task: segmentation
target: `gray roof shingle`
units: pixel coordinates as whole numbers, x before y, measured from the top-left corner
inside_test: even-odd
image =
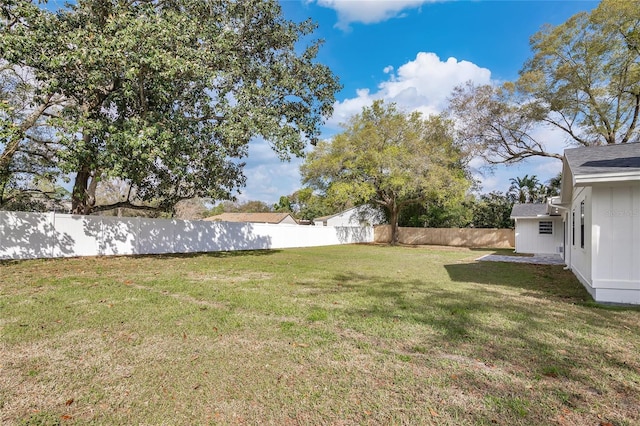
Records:
[[[511,214],[511,218],[536,217],[544,215],[547,215],[547,204],[543,203],[525,203],[523,204],[514,204]]]
[[[608,174],[622,172],[640,172],[640,143],[628,143],[593,147],[587,147],[567,149],[563,153],[574,176],[579,175]]]

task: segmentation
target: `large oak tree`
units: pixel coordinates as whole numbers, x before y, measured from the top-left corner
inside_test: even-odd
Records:
[[[587,146],[637,141],[640,137],[639,118],[640,104],[640,8],[635,1],[604,0],[591,13],[583,12],[574,16],[562,25],[545,27],[531,38],[533,57],[524,64],[517,82],[508,82],[500,86],[467,84],[454,90],[451,100],[451,109],[459,125],[461,139],[490,163],[510,163],[533,156],[562,157],[557,153],[551,152],[535,132],[542,125],[563,131],[569,145]]]
[[[336,204],[372,204],[383,208],[387,211],[392,229],[392,242],[397,243],[398,216],[401,210],[407,206],[432,200],[450,200],[463,197],[470,184],[467,178],[466,161],[460,149],[454,144],[452,123],[440,116],[423,117],[419,112],[407,113],[398,110],[395,104],[386,104],[377,100],[371,107],[366,107],[344,125],[344,131],[330,140],[321,141],[309,155],[301,168],[304,183],[325,195]]]
[[[283,19],[278,1],[246,0],[82,0],[54,13],[39,7],[35,1],[1,0],[0,59],[13,67],[29,70],[35,78],[33,111],[45,108],[48,98],[62,105],[47,114],[46,124],[55,130],[55,142],[60,146],[52,160],[59,171],[74,175],[72,200],[75,213],[89,213],[95,204],[95,193],[99,180],[115,177],[134,186],[139,200],[161,200],[160,206],[172,206],[179,200],[197,197],[226,199],[246,181],[241,170],[249,141],[256,137],[263,137],[283,159],[302,154],[307,142],[317,137],[323,118],[331,113],[335,93],[339,86],[333,73],[315,60],[321,42],[309,39],[315,25],[308,21],[297,24]],[[25,142],[24,133],[0,142],[5,151],[16,140],[18,153]],[[3,156],[3,162],[10,163],[16,156]],[[122,207],[132,200],[119,202]]]

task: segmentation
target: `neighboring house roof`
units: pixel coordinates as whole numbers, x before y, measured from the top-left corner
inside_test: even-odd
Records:
[[[541,216],[548,216],[547,207],[547,203],[525,203],[521,204],[514,204],[510,217],[511,219],[522,218],[535,218]]]
[[[570,202],[573,187],[589,185],[606,182],[619,182],[640,181],[640,143],[613,144],[600,146],[565,149],[564,153],[561,196],[562,203]]]
[[[295,219],[288,213],[224,213],[209,217],[202,220],[209,221],[243,222],[256,223],[269,223],[273,224],[288,223],[296,223]]]

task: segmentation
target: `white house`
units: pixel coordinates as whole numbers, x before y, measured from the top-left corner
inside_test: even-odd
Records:
[[[562,253],[565,262],[597,302],[640,304],[640,143],[629,143],[594,147],[576,148],[564,150],[561,192],[559,197],[552,197],[547,204],[524,204],[514,206],[512,217],[515,221],[516,251],[524,253]]]
[[[379,210],[367,205],[363,205],[361,206],[357,206],[336,214],[332,215],[315,218],[313,220],[314,226],[373,226],[385,223],[386,220],[383,213]]]
[[[561,195],[551,200],[553,206],[561,211],[565,225],[565,262],[591,294],[595,301],[631,304],[640,304],[640,142],[596,147],[567,149],[564,154],[562,177]]]
[[[515,222],[515,251],[519,253],[548,254],[562,254],[564,246],[564,227],[562,217],[556,208],[552,208],[549,204],[543,203],[529,203],[525,204],[514,204],[511,217]]]

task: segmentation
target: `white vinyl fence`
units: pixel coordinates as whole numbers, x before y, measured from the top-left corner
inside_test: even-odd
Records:
[[[373,227],[319,227],[295,225],[284,225],[133,218],[123,218],[44,213],[0,212],[0,259],[54,258],[59,257],[178,253],[292,248],[373,242]]]

